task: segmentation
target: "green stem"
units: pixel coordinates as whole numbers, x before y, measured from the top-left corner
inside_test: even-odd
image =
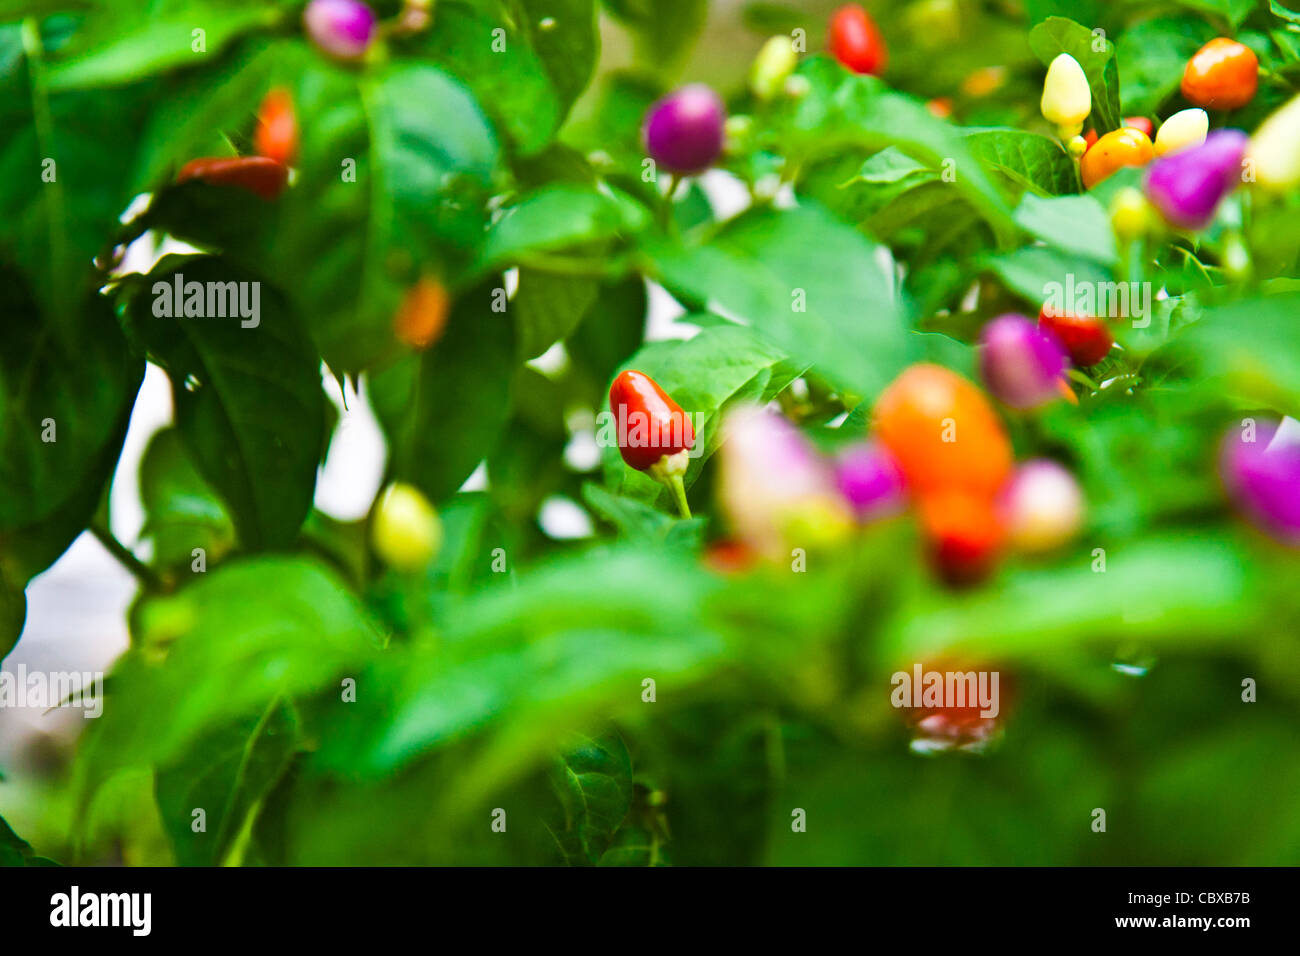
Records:
[[[164,589],[163,582],[153,569],[142,562],[112,534],[108,528],[97,523],[92,523],[88,528],[111,555],[138,579],[147,591],[160,591]]]
[[[660,207],[660,226],[666,230],[670,227],[672,220],[673,198],[682,179],[681,174],[673,173],[670,178],[668,188]]]
[[[673,493],[681,518],[688,519],[692,517],[686,495],[683,478],[681,475],[672,475],[664,480],[665,483]]]

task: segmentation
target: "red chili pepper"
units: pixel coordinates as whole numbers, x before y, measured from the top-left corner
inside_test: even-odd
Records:
[[[1075,365],[1082,367],[1094,365],[1107,355],[1115,342],[1104,321],[1097,317],[1067,313],[1049,313],[1045,304],[1039,313],[1039,326],[1053,334],[1065,347]]]
[[[921,523],[927,539],[934,568],[944,582],[956,587],[973,585],[986,579],[995,569],[1005,541],[1006,530],[997,509],[995,500],[987,496],[960,490],[954,491],[945,490],[920,497],[919,503]]]
[[[260,156],[246,157],[212,157],[195,159],[185,164],[177,175],[177,183],[197,180],[215,185],[238,187],[251,192],[266,200],[275,199],[285,188],[288,178],[288,170],[286,166],[272,159]]]
[[[610,389],[610,405],[618,432],[618,443],[623,459],[633,468],[645,471],[661,463],[663,459],[680,454],[693,446],[695,437],[690,419],[676,402],[649,376],[639,371],[627,370],[617,376]]]
[[[830,20],[828,32],[828,44],[832,54],[841,64],[857,73],[880,75],[885,71],[888,61],[888,53],[885,41],[876,24],[863,8],[856,4],[846,4],[835,11]]]
[[[255,135],[255,149],[258,154],[288,166],[294,162],[297,156],[299,139],[297,122],[292,97],[288,90],[276,87],[268,91],[259,108],[257,129]]]

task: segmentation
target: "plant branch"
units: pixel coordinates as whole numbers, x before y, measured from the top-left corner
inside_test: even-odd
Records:
[[[136,577],[145,589],[151,591],[160,591],[164,589],[163,581],[152,568],[142,562],[105,527],[97,522],[92,522],[88,529],[114,558]]]

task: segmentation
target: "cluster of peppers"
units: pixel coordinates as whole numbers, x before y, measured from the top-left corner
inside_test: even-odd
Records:
[[[1007,549],[1033,553],[1060,547],[1082,522],[1083,496],[1075,479],[1060,464],[1043,459],[1014,465],[1007,436],[989,398],[976,385],[937,365],[911,366],[882,394],[873,413],[872,434],[826,461],[791,423],[771,412],[747,408],[729,416],[721,461],[722,506],[737,538],[725,547],[732,556],[778,555],[797,540],[816,546],[842,539],[853,527],[896,514],[913,502],[937,572],[948,582],[965,585],[984,579]],[[1265,121],[1252,138],[1232,128],[1210,132],[1207,109],[1237,110],[1255,97],[1259,64],[1250,48],[1222,36],[1210,41],[1188,61],[1180,89],[1193,107],[1172,114],[1157,127],[1146,117],[1125,118],[1123,127],[1099,137],[1083,127],[1091,112],[1091,89],[1081,65],[1065,53],[1048,67],[1040,108],[1078,160],[1082,184],[1089,189],[1124,166],[1149,166],[1141,193],[1121,191],[1112,202],[1111,217],[1118,237],[1130,240],[1152,229],[1152,208],[1172,229],[1204,229],[1249,159],[1256,183],[1278,191],[1300,184],[1300,96]],[[990,394],[1009,409],[1029,409],[1057,399],[1077,401],[1063,374],[1070,364],[1086,368],[1105,358],[1115,341],[1099,317],[1054,312],[1045,305],[1036,323],[1021,315],[1003,315],[987,323],[980,336],[980,374]],[[1222,462],[1225,483],[1247,513],[1283,539],[1299,542],[1300,424],[1262,422],[1265,442],[1226,441]],[[650,442],[619,442],[626,463],[667,484],[683,514],[689,514],[683,479],[695,437],[689,417],[648,375],[625,370],[610,387],[613,414],[648,417]],[[725,147],[726,109],[713,89],[694,83],[671,92],[649,108],[641,131],[647,155],[673,176],[697,175],[714,164]],[[244,188],[269,201],[284,191],[298,150],[298,125],[289,91],[273,88],[260,105],[252,156],[200,158],[185,164],[176,178]],[[372,523],[372,543],[388,565],[410,571],[425,567],[436,554],[441,535],[435,510],[416,488],[395,483],[380,496]],[[365,60],[380,30],[376,15],[362,0],[312,0],[302,15],[305,33],[321,52],[343,63]],[[847,3],[832,14],[827,33],[827,50],[845,67],[859,74],[882,74],[889,61],[884,35],[861,6]],[[427,349],[442,335],[451,300],[438,279],[424,276],[408,290],[394,317],[395,336],[410,348]],[[761,101],[795,89],[797,56],[789,37],[777,36],[766,42],[751,68],[749,88]],[[397,29],[419,29],[428,22],[428,0],[407,0]]]
[[[1040,105],[1044,118],[1054,125],[1073,156],[1078,157],[1080,178],[1085,189],[1090,189],[1124,167],[1147,167],[1141,196],[1171,229],[1196,231],[1210,225],[1223,198],[1243,181],[1253,181],[1266,190],[1282,192],[1300,184],[1300,97],[1294,98],[1265,120],[1253,136],[1231,127],[1210,132],[1209,110],[1228,111],[1241,108],[1254,99],[1258,86],[1258,59],[1248,46],[1224,36],[1211,39],[1187,61],[1181,83],[1182,96],[1194,106],[1169,115],[1158,127],[1147,117],[1126,117],[1121,128],[1098,137],[1094,130],[1080,136],[1092,109],[1091,88],[1082,66],[1070,55],[1062,52],[1049,65]],[[1112,220],[1120,237],[1134,239],[1152,225],[1135,196],[1121,192],[1112,208]]]

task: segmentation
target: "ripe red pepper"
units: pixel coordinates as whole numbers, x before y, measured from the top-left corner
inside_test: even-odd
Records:
[[[678,404],[649,376],[637,370],[627,370],[617,376],[610,389],[610,406],[618,431],[618,442],[621,455],[629,466],[642,471],[671,466],[663,460],[677,456],[693,447],[695,436],[690,419]],[[681,471],[686,470],[682,461]]]
[[[177,175],[177,183],[197,180],[215,185],[238,187],[254,193],[265,200],[273,200],[282,192],[288,182],[288,168],[273,159],[260,156],[246,157],[212,157],[195,159],[185,164]]]
[[[287,166],[292,165],[297,156],[299,139],[298,128],[292,97],[288,90],[277,87],[268,91],[259,108],[257,129],[255,135],[255,147],[257,154],[274,160]]]
[[[996,568],[1005,541],[1006,531],[993,498],[960,490],[945,490],[923,495],[919,500],[921,524],[929,544],[930,555],[935,571],[949,586],[960,587],[974,585],[988,578]]]
[[[846,4],[835,11],[829,23],[828,40],[830,51],[837,61],[855,73],[881,75],[888,65],[888,50],[883,36],[875,23],[863,8],[856,4]]]
[[[1080,367],[1091,366],[1102,360],[1109,352],[1114,343],[1114,339],[1104,321],[1097,317],[1067,313],[1050,313],[1045,305],[1040,309],[1039,320],[1040,327],[1052,333],[1064,346],[1074,364]]]

